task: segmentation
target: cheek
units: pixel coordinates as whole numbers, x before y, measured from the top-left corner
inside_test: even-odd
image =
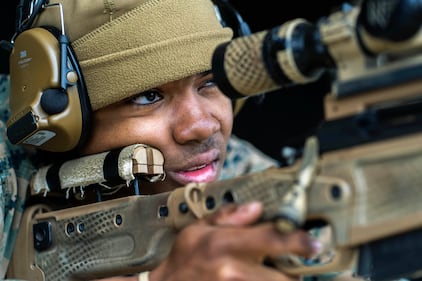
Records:
[[[107,119],[102,119],[94,118],[91,135],[88,142],[84,147],[82,151],[83,154],[91,154],[98,153],[111,150],[118,147],[118,146],[123,140],[127,134],[127,128],[124,128],[120,123],[115,120]]]
[[[84,147],[81,154],[90,154],[103,152],[137,143],[148,144],[159,144],[159,141],[167,138],[162,134],[169,130],[161,127],[164,122],[150,122],[141,118],[121,118],[117,117],[113,118],[108,117],[102,119],[101,116],[95,118],[93,126],[93,132],[88,142]]]

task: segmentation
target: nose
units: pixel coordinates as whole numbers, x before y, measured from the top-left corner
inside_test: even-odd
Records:
[[[177,107],[174,112],[173,125],[173,137],[177,143],[183,144],[189,142],[201,142],[209,138],[221,128],[220,123],[214,114],[213,109],[214,108],[208,99],[201,96],[195,93],[188,93],[178,99]]]

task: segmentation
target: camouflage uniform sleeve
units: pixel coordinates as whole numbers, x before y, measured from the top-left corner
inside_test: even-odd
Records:
[[[10,144],[7,139],[6,130],[6,121],[9,116],[8,102],[9,92],[9,80],[7,75],[0,75],[0,280],[13,280],[11,279],[5,279],[7,270],[12,254],[14,244],[17,234],[18,228],[23,211],[25,197],[29,179],[33,171],[33,167],[30,160],[27,156],[27,152],[21,148]]]
[[[255,147],[249,142],[232,135],[229,141],[227,148],[227,154],[221,174],[220,179],[227,179],[232,178],[254,172],[260,171],[270,167],[278,167],[279,163],[259,150]]]

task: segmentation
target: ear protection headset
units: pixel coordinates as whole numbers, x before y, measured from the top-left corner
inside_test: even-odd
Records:
[[[91,121],[91,108],[84,81],[76,56],[65,33],[63,10],[60,3],[48,5],[48,0],[32,0],[29,8],[28,17],[22,21],[22,13],[25,2],[22,0],[17,8],[17,23],[16,32],[12,41],[12,48],[9,61],[10,65],[10,117],[7,123],[7,134],[11,144],[19,144],[53,152],[68,152],[81,146],[86,140],[90,131]],[[34,20],[45,9],[57,9],[60,14],[61,30],[52,26],[32,27]]]
[[[244,20],[240,14],[231,3],[227,0],[212,0],[218,17],[220,22],[223,26],[232,28],[234,33],[234,38],[242,36],[246,36],[252,34],[249,26]]]

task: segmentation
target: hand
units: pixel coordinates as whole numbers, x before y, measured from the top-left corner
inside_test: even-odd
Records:
[[[174,243],[171,252],[163,262],[149,274],[150,281],[186,281],[190,280],[201,281],[227,281],[231,280],[242,281],[257,280],[261,281],[282,280],[297,280],[300,276],[289,276],[273,268],[263,265],[264,257],[278,256],[284,254],[292,254],[305,257],[309,257],[318,250],[317,246],[306,232],[300,231],[281,235],[271,223],[265,223],[255,224],[263,212],[263,205],[257,202],[237,206],[232,205],[222,208],[214,214],[182,229]]]

